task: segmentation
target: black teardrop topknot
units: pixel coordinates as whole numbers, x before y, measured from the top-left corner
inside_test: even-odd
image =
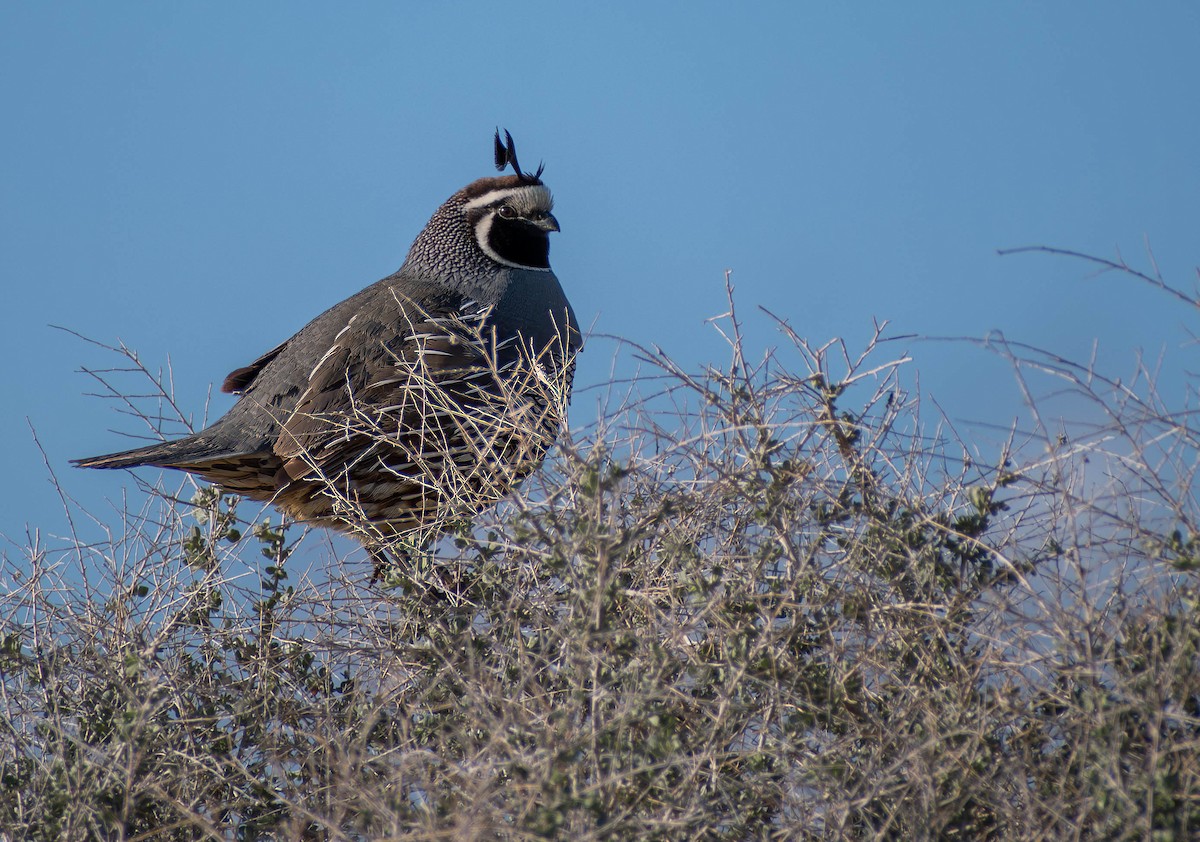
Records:
[[[525,184],[541,184],[540,176],[544,170],[544,163],[540,163],[535,173],[531,174],[523,172],[519,165],[513,139],[509,132],[505,130],[505,140],[501,141],[499,129],[497,128],[494,139],[495,166],[497,170],[503,171],[507,166],[511,165],[515,173]]]

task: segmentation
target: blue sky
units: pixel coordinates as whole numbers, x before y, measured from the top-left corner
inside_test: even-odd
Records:
[[[103,342],[124,341],[155,367],[171,362],[177,400],[199,418],[212,384],[285,338],[326,307],[395,269],[428,216],[452,191],[491,171],[491,132],[510,128],[528,165],[543,159],[563,230],[552,245],[552,261],[585,326],[663,347],[689,366],[725,358],[707,319],[724,309],[723,271],[733,269],[740,307],[767,306],[817,344],[841,335],[854,349],[883,318],[896,334],[979,337],[994,331],[1084,361],[1098,342],[1101,362],[1116,375],[1133,369],[1134,353],[1167,354],[1163,385],[1181,395],[1198,316],[1149,288],[1072,261],[1036,255],[997,257],[996,249],[1042,243],[1147,265],[1147,241],[1165,278],[1190,289],[1199,260],[1200,7],[1183,3],[1128,4],[478,3],[8,3],[0,5],[0,158],[0,246],[4,287],[1,445],[9,480],[0,487],[0,531],[20,540],[27,526],[60,535],[64,516],[30,432],[31,424],[68,493],[95,510],[133,484],[127,474],[74,471],[67,459],[124,448],[137,425],[94,397],[79,368],[111,364],[103,352],[47,325],[62,325]],[[1004,365],[964,345],[912,341],[913,374],[957,423],[1004,422],[1019,409],[1020,397]],[[597,384],[609,376],[613,346],[597,341],[584,356],[577,385]],[[585,422],[593,407],[584,399],[574,411]]]

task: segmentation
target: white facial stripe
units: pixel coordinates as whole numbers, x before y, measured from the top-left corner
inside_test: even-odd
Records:
[[[526,215],[539,210],[550,212],[553,207],[553,198],[548,188],[543,185],[523,185],[517,187],[493,190],[467,203],[465,209],[470,210],[507,201],[519,214]]]
[[[510,188],[501,190],[492,190],[469,202],[465,205],[465,209],[468,210],[489,205],[495,202],[502,200],[515,193],[519,188]]]

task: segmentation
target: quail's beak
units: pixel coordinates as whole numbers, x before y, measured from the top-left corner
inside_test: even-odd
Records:
[[[540,229],[546,232],[558,232],[561,230],[558,222],[552,213],[546,213],[542,216],[533,220],[533,224]]]

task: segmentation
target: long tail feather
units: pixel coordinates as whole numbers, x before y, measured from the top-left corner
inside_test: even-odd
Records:
[[[85,468],[112,469],[129,468],[141,466],[172,467],[171,463],[177,460],[192,448],[185,447],[191,443],[188,439],[157,444],[120,452],[79,459],[71,460],[75,466]]]

